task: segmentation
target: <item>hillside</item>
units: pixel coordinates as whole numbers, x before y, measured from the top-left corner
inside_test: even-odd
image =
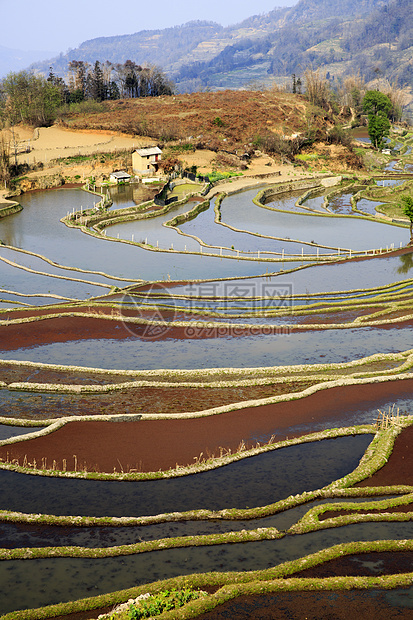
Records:
[[[76,59],[92,63],[96,60],[121,63],[129,59],[141,64],[152,63],[159,65],[177,84],[178,90],[182,92],[204,88],[235,88],[244,86],[251,81],[289,78],[293,72],[298,74],[310,63],[314,68],[323,67],[332,79],[360,70],[367,80],[374,78],[379,72],[392,80],[398,79],[399,83],[411,82],[412,25],[409,0],[392,0],[388,3],[383,0],[301,0],[291,8],[275,9],[267,14],[254,16],[236,25],[225,28],[214,22],[197,21],[161,30],[143,31],[130,35],[98,38],[84,42],[79,47],[48,61],[32,65],[36,71],[47,73],[51,64],[56,73],[64,75],[69,61]]]
[[[204,63],[194,62],[182,66],[176,78],[178,86],[189,88],[197,83],[211,88],[228,87],[240,87],[251,81],[263,81],[289,79],[293,73],[300,75],[305,67],[322,68],[333,82],[346,75],[360,72],[368,82],[379,75],[402,84],[413,82],[412,55],[412,24],[408,0],[394,0],[387,5],[378,1],[355,3],[351,0],[342,3],[318,2],[311,0],[302,0],[287,13],[280,27],[274,29],[265,36],[258,39],[245,38],[228,46],[212,59]]]
[[[100,111],[88,114],[82,113],[66,115],[61,122],[70,129],[114,131],[130,135],[149,136],[163,142],[180,140],[214,150],[226,148],[227,150],[245,147],[258,137],[273,131],[289,135],[305,130],[305,112],[309,104],[301,97],[282,93],[243,91],[221,91],[206,93],[195,93],[172,96],[111,101],[107,101],[101,104]]]
[[[213,40],[219,32],[223,30],[222,26],[213,22],[196,21],[187,23],[183,25],[161,30],[142,31],[135,34],[94,39],[82,43],[79,48],[70,51],[64,56],[60,56],[57,64],[52,64],[59,71],[63,69],[68,60],[79,59],[92,63],[97,59],[106,60],[122,63],[131,58],[139,64],[150,63],[159,65],[169,72],[181,64],[181,58],[187,56],[203,41]]]
[[[130,35],[103,37],[86,41],[78,47],[47,61],[31,65],[35,70],[46,74],[51,63],[55,72],[61,75],[66,73],[68,63],[73,60],[82,60],[92,63],[96,60],[122,63],[129,59],[139,64],[150,63],[159,65],[174,78],[184,63],[199,62],[209,62],[227,47],[248,38],[259,39],[281,26],[281,20],[289,9],[277,9],[263,17],[251,18],[235,26],[224,28],[215,22],[195,21],[162,30],[141,31]]]
[[[293,161],[295,155],[306,142],[307,132],[311,133],[311,142],[316,140],[320,149],[320,169],[325,168],[327,160],[329,170],[361,169],[361,161],[354,153],[347,143],[341,144],[328,139],[328,133],[335,123],[342,123],[351,120],[326,112],[319,114],[303,96],[274,91],[237,91],[224,90],[215,92],[199,92],[181,95],[111,101],[105,101],[88,113],[84,111],[65,114],[60,120],[60,125],[71,130],[114,132],[134,137],[137,141],[145,139],[145,143],[156,143],[167,149],[168,156],[185,160],[197,165],[204,159],[202,153],[212,153],[217,168],[245,168],[244,153],[266,152],[277,164]],[[191,157],[196,151],[197,157]]]
[[[275,9],[266,14],[253,16],[234,26],[224,28],[215,22],[197,21],[162,30],[143,31],[130,35],[99,38],[84,42],[80,47],[54,59],[32,65],[33,70],[47,75],[51,65],[55,74],[67,77],[68,62],[81,59],[91,65],[97,60],[111,63],[116,73],[116,65],[129,59],[143,66],[153,64],[161,68],[175,83],[177,93],[209,90],[250,88],[255,89],[275,84],[291,86],[291,75],[302,76],[306,68],[321,69],[336,89],[345,77],[359,73],[368,83],[380,77],[402,86],[413,84],[413,67],[411,61],[413,50],[413,31],[409,0],[361,0],[300,0],[294,7]],[[405,114],[413,115],[412,103]]]

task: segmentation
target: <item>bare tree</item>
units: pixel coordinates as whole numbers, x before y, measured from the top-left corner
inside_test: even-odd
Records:
[[[76,92],[80,94],[84,98],[86,92],[87,78],[90,66],[88,62],[74,60],[69,62],[68,66],[69,78],[69,88],[71,92]]]
[[[124,64],[116,63],[113,68],[113,81],[118,85],[119,93],[121,98],[126,98],[126,86],[127,70]]]
[[[158,67],[154,65],[150,65],[147,69],[147,77],[149,89],[149,92],[151,96],[169,95],[173,93],[173,84],[166,77],[163,71]]]
[[[107,60],[103,63],[101,63],[101,68],[103,76],[104,81],[107,86],[111,83],[112,79],[112,74],[114,70],[114,64]]]
[[[0,181],[6,185],[10,178],[10,141],[4,134],[4,132],[0,132]]]
[[[338,91],[339,101],[342,105],[347,106],[355,110],[356,112],[362,109],[362,101],[367,89],[364,79],[359,73],[356,74],[348,75],[343,81],[341,86]]]
[[[393,122],[401,121],[404,109],[412,99],[411,90],[408,86],[401,87],[395,82],[391,83],[387,79],[380,82],[380,89],[390,100],[392,104],[391,118]]]
[[[328,106],[331,100],[332,95],[329,83],[326,79],[321,76],[319,70],[315,71],[309,68],[304,72],[305,92],[306,98],[313,104],[324,108]]]

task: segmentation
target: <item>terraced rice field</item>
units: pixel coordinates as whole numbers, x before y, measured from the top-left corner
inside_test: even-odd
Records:
[[[322,617],[334,600],[336,618],[363,604],[367,617],[410,617],[413,605],[412,454],[413,278],[408,226],[376,217],[376,203],[361,196],[355,212],[352,197],[360,191],[352,181],[333,186],[310,180],[225,195],[216,190],[157,212],[151,204],[137,205],[123,193],[106,213],[95,211],[96,196],[81,190],[57,190],[21,196],[22,211],[0,220],[1,357],[0,364],[0,483],[2,618],[93,618],[138,594],[191,585],[208,593],[169,617],[236,618],[276,617]],[[410,176],[389,174],[386,181],[405,182]]]

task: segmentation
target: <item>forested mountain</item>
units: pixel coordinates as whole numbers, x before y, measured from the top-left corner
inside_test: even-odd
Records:
[[[208,88],[238,88],[251,83],[289,80],[292,74],[300,75],[306,67],[321,68],[332,81],[359,71],[368,81],[378,76],[384,76],[401,84],[413,84],[413,26],[411,16],[411,0],[301,0],[291,8],[276,9],[264,15],[254,16],[234,26],[225,28],[214,22],[197,21],[162,30],[138,32],[132,35],[100,38],[84,42],[80,47],[49,61],[32,65],[35,70],[47,74],[50,65],[58,75],[66,75],[69,61],[82,60],[93,64],[96,60],[122,64],[129,59],[139,64],[155,64],[161,67],[175,83],[178,91],[189,91]]]
[[[413,69],[411,60],[413,53],[413,29],[410,0],[392,0],[388,3],[377,0],[331,2],[327,0],[302,0],[286,14],[281,25],[258,39],[245,38],[228,46],[209,61],[185,64],[180,69],[175,81],[182,86],[197,78],[200,83],[210,87],[241,86],[242,80],[267,80],[269,75],[275,78],[289,77],[293,74],[300,75],[306,67],[323,68],[331,80],[360,71],[367,81],[381,75],[401,84],[413,82]]]
[[[375,8],[385,4],[385,0],[303,0],[295,5],[289,12],[288,19],[291,22],[307,23],[316,20],[334,18],[332,17],[355,18],[360,17],[369,13]]]
[[[224,30],[222,26],[212,22],[197,21],[161,30],[147,30],[128,35],[97,38],[83,42],[78,48],[70,50],[64,55],[41,63],[35,63],[32,68],[46,74],[52,64],[55,73],[63,77],[70,61],[81,60],[92,64],[97,60],[103,62],[107,60],[113,63],[123,63],[128,60],[141,64],[155,64],[161,66],[165,71],[173,72],[175,66],[179,67],[183,58],[189,55],[201,42],[213,40],[216,35]]]

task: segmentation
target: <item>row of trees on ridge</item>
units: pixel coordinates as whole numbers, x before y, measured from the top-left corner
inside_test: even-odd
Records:
[[[68,64],[68,85],[62,79],[55,76],[51,70],[47,79],[62,88],[64,97],[66,102],[79,101],[86,99],[101,101],[111,99],[149,97],[172,94],[174,89],[173,83],[168,79],[160,68],[154,65],[148,66],[142,66],[128,59],[124,64],[107,62],[101,63],[97,60],[92,67],[88,62],[73,60]]]
[[[123,98],[153,97],[173,94],[174,85],[157,66],[141,66],[129,60],[122,64],[102,63],[96,61],[93,66],[86,62],[77,60],[69,62],[67,82],[62,78],[54,74],[52,68],[47,78],[25,71],[10,74],[0,83],[0,115],[3,121],[12,125],[21,122],[37,126],[46,126],[51,124],[56,117],[57,110],[64,104],[78,103],[87,100],[100,101]]]

